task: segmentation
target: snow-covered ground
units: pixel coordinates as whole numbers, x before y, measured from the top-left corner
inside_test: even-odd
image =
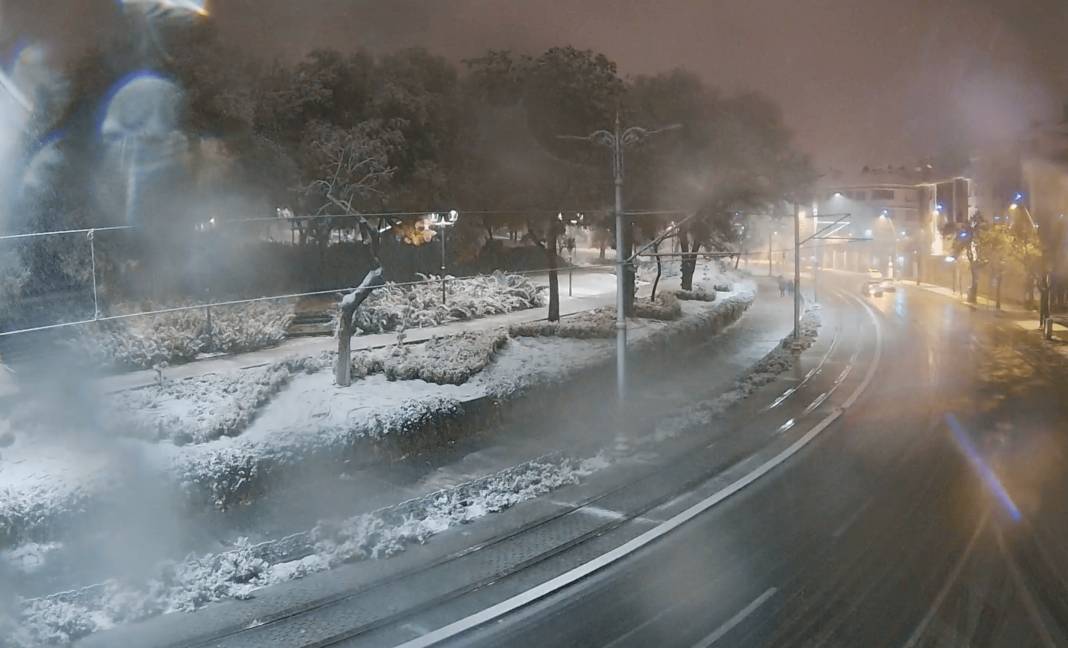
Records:
[[[112,580],[74,591],[23,601],[7,629],[11,645],[28,647],[46,644],[65,644],[97,631],[160,614],[189,611],[224,598],[246,598],[262,587],[302,577],[347,562],[394,555],[410,544],[426,542],[430,537],[456,525],[467,523],[581,480],[610,463],[600,455],[583,460],[550,457],[528,462],[453,489],[438,491],[416,499],[347,519],[322,522],[311,530],[274,541],[255,544],[244,542],[225,552],[197,556],[158,565],[148,577],[134,581]],[[19,555],[20,564],[33,562],[33,557]],[[0,633],[4,632],[4,619],[0,615]]]
[[[150,490],[175,494],[186,509],[227,508],[252,500],[287,470],[348,470],[435,448],[445,432],[473,403],[514,399],[539,388],[558,385],[612,361],[614,340],[547,337],[505,337],[501,331],[490,331],[463,339],[440,338],[391,351],[416,369],[400,375],[454,376],[449,364],[481,370],[460,384],[439,384],[419,379],[392,380],[384,358],[373,359],[378,371],[357,371],[351,387],[334,387],[331,355],[291,359],[263,368],[202,376],[108,396],[93,395],[104,414],[85,418],[95,440],[104,426],[108,443],[69,443],[76,431],[55,437],[39,429],[16,429],[12,446],[0,450],[0,548],[0,570],[32,571],[62,546],[71,519],[90,515],[97,500],[126,496],[151,484]],[[378,555],[390,547],[422,539],[458,520],[468,519],[579,478],[593,466],[562,457],[551,469],[528,465],[527,470],[557,471],[534,478],[529,489],[514,481],[500,491],[501,479],[484,482],[478,503],[455,509],[446,495],[439,508],[413,518],[367,514],[347,523],[334,522],[310,532],[317,545],[295,559],[264,560],[262,545],[234,547],[216,554],[191,558],[148,584],[91,587],[93,604],[75,595],[34,600],[20,609],[33,619],[25,639],[36,641],[80,634],[123,621],[214,600],[351,559]],[[738,317],[755,298],[754,284],[742,276],[705,270],[700,269],[694,283],[710,293],[720,282],[733,284],[714,301],[677,301],[682,316],[673,321],[633,319],[628,342],[636,353],[649,352],[695,334],[718,331]],[[369,545],[359,529],[374,529],[375,544]],[[14,416],[0,425],[15,425],[30,418]],[[662,281],[662,291],[677,286],[677,280]]]

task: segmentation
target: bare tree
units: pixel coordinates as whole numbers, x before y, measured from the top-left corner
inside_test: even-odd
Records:
[[[379,203],[386,187],[397,169],[389,164],[389,152],[401,143],[403,138],[395,129],[388,128],[379,121],[371,120],[350,129],[340,129],[323,123],[311,128],[311,135],[304,148],[316,176],[302,187],[303,193],[318,202],[314,216],[336,215],[342,218],[310,218],[307,226],[309,235],[323,250],[333,230],[347,222],[354,222],[365,242],[373,242],[376,228],[372,228],[361,215],[360,205]]]
[[[354,333],[353,321],[356,310],[370,295],[375,289],[384,285],[383,268],[379,266],[367,273],[359,286],[343,296],[339,303],[339,313],[337,329],[338,349],[335,371],[335,381],[338,386],[345,387],[351,385],[351,338]]]

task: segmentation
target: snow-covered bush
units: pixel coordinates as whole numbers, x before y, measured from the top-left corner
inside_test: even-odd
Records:
[[[710,292],[700,285],[691,290],[679,290],[675,292],[675,296],[680,300],[687,301],[695,301],[712,302],[716,300],[717,296],[717,292]]]
[[[93,323],[79,330],[71,344],[77,354],[85,356],[95,365],[123,369],[147,369],[164,362],[173,364],[191,361],[200,353],[207,351],[230,353],[245,352],[276,345],[285,339],[287,327],[293,319],[292,305],[268,302],[212,307],[210,329],[205,310],[201,309]],[[135,311],[141,309],[128,307],[119,310]]]
[[[132,431],[134,435],[151,440],[169,439],[180,445],[203,443],[224,436],[237,436],[246,429],[260,409],[298,373],[316,371],[327,366],[328,358],[311,357],[287,359],[262,367],[221,374],[207,374],[179,381],[163,380],[157,385],[139,390],[120,392],[112,397],[119,411],[134,412]]]
[[[461,385],[483,369],[492,361],[497,351],[507,343],[508,335],[503,329],[489,331],[467,332],[454,336],[435,338],[417,347],[403,347],[383,358],[381,362],[383,371],[389,380],[423,380],[430,383]]]
[[[562,319],[556,323],[543,320],[513,324],[509,328],[510,335],[514,337],[539,337],[554,336],[568,338],[588,339],[599,338],[612,338],[615,334],[615,311],[609,306]]]
[[[211,602],[229,598],[247,599],[257,589],[277,583],[289,581],[345,563],[392,556],[455,525],[467,523],[568,485],[572,485],[606,465],[601,457],[578,460],[569,458],[547,457],[524,463],[447,490],[441,490],[395,505],[341,520],[322,522],[310,530],[259,544],[241,540],[231,550],[162,563],[142,582],[122,582],[114,580],[78,590],[22,601],[17,628],[9,634],[17,647],[70,643],[102,629],[166,613],[193,611]]]
[[[365,333],[381,333],[400,329],[434,326],[453,321],[467,320],[541,306],[545,303],[544,288],[538,286],[522,275],[494,272],[493,274],[464,279],[448,278],[446,282],[446,303],[442,304],[440,284],[435,282],[436,277],[419,276],[431,282],[405,286],[389,285],[374,292],[358,309],[354,321],[356,327]]]
[[[634,305],[634,313],[636,317],[666,321],[672,321],[678,319],[682,314],[681,304],[675,294],[665,291],[657,295],[655,300],[636,299]]]

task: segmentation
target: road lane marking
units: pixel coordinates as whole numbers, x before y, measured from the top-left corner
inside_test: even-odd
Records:
[[[799,389],[806,384],[813,374],[821,372],[824,365],[839,343],[841,326],[836,326],[832,340],[817,366],[812,370],[799,382],[797,386],[787,389],[784,393],[764,410],[769,411],[777,407],[781,404]]]
[[[708,648],[714,644],[732,630],[768,600],[778,592],[777,588],[771,587],[741,610],[732,617],[715,631],[693,646],[693,648]]]
[[[989,511],[984,514],[960,557],[937,595],[928,611],[905,644],[903,648],[912,648],[917,645],[925,632],[927,627],[935,617],[952,587],[956,582],[975,546],[987,522]]]
[[[863,304],[875,326],[876,347],[872,362],[863,381],[853,391],[845,406],[834,409],[802,436],[784,449],[742,477],[655,527],[611,550],[534,587],[412,640],[400,644],[397,648],[426,648],[453,638],[549,596],[619,561],[671,532],[755,482],[801,451],[842,415],[846,409],[854,403],[871,383],[881,360],[883,344],[881,326],[874,311],[855,296],[854,301]]]
[[[829,396],[829,392],[823,392],[811,403],[809,404],[803,412],[803,415],[806,415],[810,413],[822,404]]]
[[[838,538],[848,530],[871,504],[874,498],[870,496],[847,520],[832,533],[832,538]]]
[[[651,618],[640,624],[636,627],[615,639],[604,647],[610,648],[623,642],[655,622],[659,621],[662,617],[678,608],[684,603],[688,603],[690,600],[678,600]]]
[[[841,373],[834,383],[836,385],[841,384],[848,376],[851,372],[853,367],[852,365],[848,365]]]
[[[791,395],[796,391],[796,388],[789,388],[768,407],[769,410],[773,409],[779,405],[787,399]]]
[[[1045,648],[1056,648],[1057,644],[1046,625],[1038,606],[1030,590],[1026,584],[1015,560],[1005,545],[1001,529],[995,526],[995,533],[999,549],[1007,564],[1012,578],[1021,595],[1025,608],[1032,623],[1038,632]]]

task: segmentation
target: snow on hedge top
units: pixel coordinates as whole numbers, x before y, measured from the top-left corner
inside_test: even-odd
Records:
[[[442,303],[441,284],[436,282],[439,278],[419,275],[431,282],[405,286],[389,285],[374,292],[356,312],[355,326],[366,333],[380,333],[402,329],[434,326],[453,321],[467,320],[545,305],[544,287],[540,287],[523,275],[495,272],[493,274],[464,279],[446,278],[446,302]]]

